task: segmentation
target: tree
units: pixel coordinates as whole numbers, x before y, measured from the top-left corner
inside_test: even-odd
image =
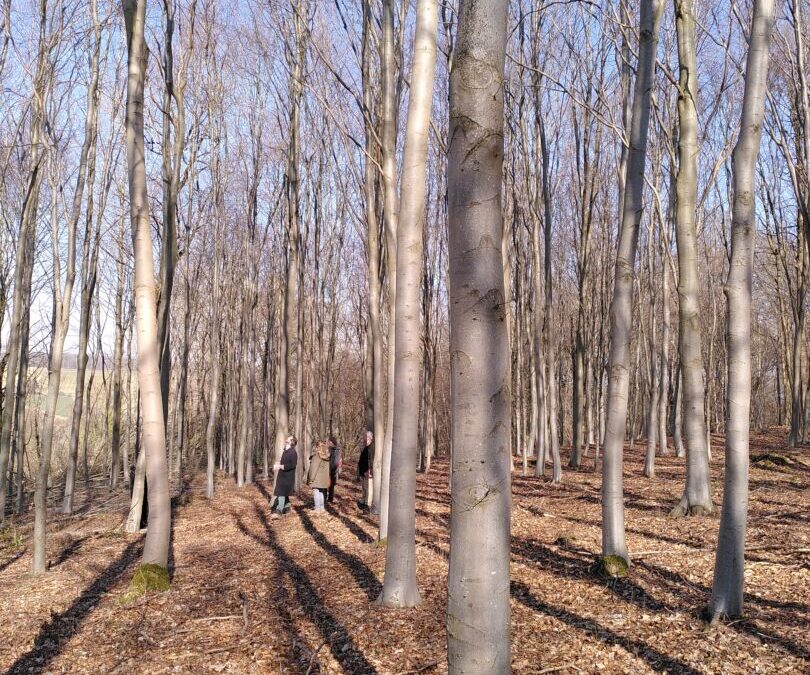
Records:
[[[144,35],[146,0],[123,0],[128,50],[128,63],[126,125],[130,210],[135,262],[134,287],[137,337],[138,377],[143,423],[142,429],[149,500],[149,523],[142,557],[143,565],[156,565],[163,569],[168,581],[167,567],[171,524],[170,496],[167,469],[165,430],[161,395],[157,333],[157,308],[154,277],[154,264],[147,192],[144,144],[144,89],[147,60],[147,53]]]
[[[699,514],[713,510],[710,492],[708,453],[704,400],[705,396],[704,386],[696,232],[696,203],[698,156],[697,80],[698,76],[696,56],[694,0],[675,0],[675,5],[679,60],[678,107],[679,124],[678,135],[678,169],[676,181],[676,238],[678,254],[679,334],[679,352],[681,368],[681,408],[687,457],[687,471],[685,491],[678,505],[672,511],[673,515]]]
[[[90,80],[87,90],[87,111],[84,140],[81,148],[77,177],[67,229],[67,254],[64,286],[60,288],[61,280],[61,257],[59,249],[60,239],[55,209],[51,222],[53,255],[53,284],[55,300],[53,308],[51,340],[48,373],[48,390],[45,403],[39,464],[34,502],[35,510],[33,545],[33,572],[37,574],[46,571],[47,488],[50,469],[56,409],[59,393],[65,340],[69,327],[72,296],[75,275],[77,226],[81,215],[82,201],[86,182],[92,191],[92,172],[89,165],[95,162],[98,116],[99,82],[99,66],[101,47],[101,26],[98,16],[96,0],[92,0],[90,8],[93,27],[91,38]],[[58,175],[54,167],[53,198],[56,202]]]
[[[602,497],[602,550],[608,574],[625,573],[629,558],[625,541],[623,491],[623,447],[626,430],[629,381],[633,284],[636,254],[642,209],[650,108],[655,69],[659,25],[663,6],[662,0],[641,0],[639,22],[639,58],[633,98],[629,151],[627,161],[619,240],[615,265],[614,288],[611,310],[611,342],[608,369],[608,391],[606,432],[603,454]]]
[[[396,330],[395,375],[392,388],[393,419],[391,468],[389,487],[388,537],[385,578],[379,602],[385,606],[410,607],[419,603],[420,597],[416,582],[415,513],[416,464],[418,455],[419,425],[419,399],[422,364],[422,334],[420,322],[424,243],[422,223],[425,212],[425,181],[435,66],[438,8],[436,0],[419,0],[416,11],[414,50],[402,175],[402,200],[397,231]]]
[[[767,87],[770,42],[774,19],[774,0],[754,0],[745,76],[745,84],[739,136],[733,154],[733,186],[731,258],[725,292],[728,303],[727,333],[728,373],[726,396],[726,434],[724,490],[711,599],[707,610],[713,621],[725,617],[739,617],[742,611],[744,579],[744,551],[747,516],[751,387],[751,306],[754,248],[756,233],[756,208],[755,171],[760,145]]]
[[[18,382],[24,382],[27,361],[29,316],[31,299],[31,276],[33,268],[42,167],[46,155],[44,146],[46,105],[53,81],[52,68],[48,58],[50,43],[46,32],[48,17],[46,0],[39,0],[39,37],[36,72],[33,83],[31,110],[29,168],[21,213],[15,264],[14,289],[11,322],[7,343],[8,361],[6,368],[6,392],[18,391],[17,396],[8,397],[3,408],[0,426],[0,523],[5,522],[5,507],[8,490],[8,467],[12,444],[12,433],[20,400]],[[24,414],[16,417],[16,426],[24,425]]]
[[[447,620],[449,673],[507,673],[511,671],[509,562],[510,554],[510,366],[505,318],[506,306],[501,249],[503,222],[501,207],[504,114],[503,87],[508,4],[497,0],[462,0],[450,82],[450,126],[447,177],[448,185],[450,307],[452,483]]]

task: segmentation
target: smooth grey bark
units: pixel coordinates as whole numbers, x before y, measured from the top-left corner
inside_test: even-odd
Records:
[[[747,516],[751,387],[751,305],[753,266],[756,234],[756,200],[755,169],[759,152],[767,87],[770,43],[774,20],[774,0],[754,0],[745,77],[745,87],[741,116],[740,133],[732,156],[733,186],[731,259],[725,291],[728,302],[727,347],[728,353],[726,403],[726,439],[724,489],[711,598],[707,612],[712,619],[741,616],[744,582],[744,553]]]
[[[402,171],[402,203],[397,230],[396,333],[395,373],[392,390],[393,421],[391,467],[388,487],[391,507],[388,512],[388,537],[384,583],[379,599],[380,604],[391,607],[413,607],[421,601],[416,581],[415,514],[416,466],[419,450],[419,397],[423,363],[422,354],[421,298],[423,267],[423,220],[425,213],[425,185],[436,55],[436,40],[438,25],[438,8],[436,0],[420,0],[417,4],[410,92]]]
[[[510,642],[510,585],[509,581],[511,488],[510,483],[510,357],[505,315],[507,311],[501,250],[503,223],[501,196],[503,172],[504,113],[503,88],[508,6],[500,0],[462,0],[459,6],[459,22],[450,80],[450,123],[448,163],[449,268],[452,438],[450,548],[447,615],[448,661],[450,674],[511,673]]]
[[[371,50],[373,23],[370,3],[363,3],[362,69],[363,89],[363,104],[365,119],[365,138],[364,183],[363,188],[367,235],[366,239],[368,292],[367,359],[370,365],[371,377],[371,423],[366,430],[372,430],[375,440],[375,447],[381,447],[385,432],[385,401],[383,371],[384,363],[380,311],[381,288],[380,279],[380,236],[376,205],[375,139],[373,113],[374,98],[372,89],[371,64]],[[372,479],[372,503],[380,485]]]
[[[633,283],[637,244],[642,211],[650,106],[654,78],[660,19],[663,7],[663,0],[642,0],[640,4],[638,66],[633,98],[632,117],[621,223],[615,268],[614,291],[611,306],[611,343],[609,359],[606,432],[603,453],[602,494],[602,552],[605,557],[619,557],[627,563],[629,559],[625,538],[623,490],[623,448],[626,430],[629,381]]]
[[[707,513],[713,510],[711,498],[707,439],[700,311],[699,284],[695,219],[699,144],[697,111],[698,75],[696,58],[694,0],[675,0],[675,7],[680,73],[678,87],[679,140],[678,147],[678,169],[676,181],[676,238],[678,255],[679,333],[679,349],[681,368],[681,412],[686,453],[686,486],[681,500],[671,512],[673,516]]]
[[[388,378],[385,433],[384,438],[376,437],[374,463],[374,491],[372,503],[372,513],[379,513],[378,537],[381,542],[387,539],[389,498],[389,484],[392,448],[394,412],[393,403],[395,384],[396,348],[397,246],[399,199],[397,192],[397,166],[396,162],[398,99],[396,89],[396,77],[397,65],[395,56],[393,0],[382,0],[381,66],[382,74],[381,136],[383,196],[383,220],[386,248],[387,305],[389,319],[388,342]]]
[[[146,48],[144,36],[146,0],[123,0],[127,32],[128,56],[126,127],[130,206],[135,264],[135,278],[134,282],[138,357],[138,374],[143,420],[143,441],[149,497],[149,523],[142,556],[143,564],[156,564],[163,568],[167,567],[171,521],[170,498],[167,470],[165,428],[162,406],[157,335],[157,306],[155,293],[154,266],[146,181],[144,142],[144,88],[146,72]]]

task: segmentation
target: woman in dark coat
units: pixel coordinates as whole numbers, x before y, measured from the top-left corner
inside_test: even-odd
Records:
[[[294,490],[295,484],[295,472],[297,464],[297,440],[295,436],[289,436],[286,441],[284,450],[279,462],[273,466],[276,473],[276,479],[274,491],[274,495],[277,499],[276,511],[270,517],[277,520],[283,513],[285,506]]]

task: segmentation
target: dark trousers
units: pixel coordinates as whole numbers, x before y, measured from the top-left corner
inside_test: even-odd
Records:
[[[330,483],[329,487],[327,491],[327,502],[333,502],[334,496],[335,487],[337,480],[337,472],[330,472]]]

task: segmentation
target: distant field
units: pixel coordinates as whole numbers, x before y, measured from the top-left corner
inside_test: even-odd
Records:
[[[72,411],[77,376],[75,368],[63,368],[60,383],[60,392],[57,404],[56,413],[57,418],[69,418]],[[30,400],[35,405],[42,405],[47,387],[48,370],[44,367],[32,367],[31,372],[34,379],[30,392]],[[101,369],[96,369],[93,384],[93,396],[103,395],[103,381]],[[87,370],[86,379],[90,378],[90,369]],[[108,371],[107,377],[111,376]]]

